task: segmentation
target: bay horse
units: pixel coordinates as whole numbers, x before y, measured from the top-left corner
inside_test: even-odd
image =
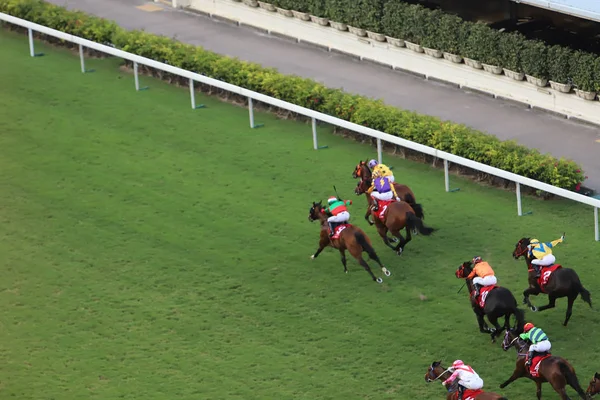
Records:
[[[593,378],[590,382],[588,387],[586,393],[590,399],[595,395],[599,393],[600,393],[600,375],[597,371]]]
[[[528,253],[528,246],[530,243],[530,238],[522,238],[516,245],[513,254],[515,261],[524,255],[529,274],[528,279],[529,287],[523,291],[524,298],[523,303],[528,305],[533,312],[542,311],[555,307],[556,300],[563,297],[567,297],[568,301],[566,317],[562,326],[567,326],[572,314],[572,310],[574,302],[580,293],[582,298],[592,308],[591,297],[589,291],[584,288],[577,273],[572,269],[563,267],[556,270],[549,277],[548,282],[543,291],[538,282],[538,278],[535,277],[535,270],[531,263],[532,259]],[[529,299],[530,294],[536,296],[541,293],[546,293],[548,296],[549,303],[538,308],[532,305]]]
[[[353,178],[361,178],[361,181],[368,181],[368,187],[370,187],[372,180],[372,172],[367,164],[368,160],[364,161],[360,161],[357,165],[352,175]],[[395,183],[394,182],[394,186],[399,197],[404,201],[412,205],[416,204],[416,198],[412,190],[406,185]],[[424,219],[424,216],[420,216],[419,218]]]
[[[511,383],[516,380],[524,377],[533,380],[536,384],[536,392],[538,400],[541,400],[542,383],[546,382],[550,383],[553,388],[560,396],[562,400],[568,400],[570,399],[566,392],[566,388],[567,384],[577,391],[577,392],[582,399],[586,399],[586,394],[580,386],[574,368],[563,358],[556,356],[551,356],[542,360],[539,366],[539,376],[535,377],[531,375],[529,369],[525,364],[525,360],[529,347],[528,343],[520,338],[518,331],[507,329],[505,335],[502,345],[503,350],[506,351],[512,347],[515,347],[517,354],[516,367],[511,377],[499,386],[504,388]]]
[[[327,221],[328,216],[324,211],[322,201],[313,203],[310,209],[308,218],[310,222],[317,220],[321,223],[319,246],[316,252],[309,258],[314,259],[328,246],[332,247],[339,250],[341,255],[341,260],[344,267],[344,272],[348,274],[345,251],[348,250],[350,253],[369,274],[375,282],[381,283],[384,281],[379,277],[375,277],[369,266],[362,256],[363,251],[367,253],[371,259],[377,262],[386,276],[390,276],[391,272],[383,266],[380,260],[372,246],[371,242],[366,233],[356,226],[349,224],[340,234],[339,239],[330,239]]]
[[[488,292],[483,309],[477,303],[477,299],[473,299],[472,295],[475,289],[472,280],[467,278],[472,271],[472,262],[468,261],[462,264],[455,272],[455,276],[460,279],[465,279],[468,290],[472,308],[477,318],[479,328],[481,333],[490,333],[492,342],[496,342],[496,337],[501,334],[502,328],[498,323],[498,319],[504,316],[505,319],[504,324],[504,329],[510,329],[510,316],[514,315],[516,319],[516,327],[522,327],[525,322],[524,320],[525,316],[523,311],[518,308],[516,300],[510,290],[504,287],[495,287]],[[495,328],[489,328],[485,322],[484,317],[485,315]]]
[[[394,201],[387,206],[387,213],[384,221],[377,217],[376,212],[372,210],[373,200],[366,192],[368,188],[367,181],[361,181],[355,190],[356,195],[365,193],[367,197],[368,206],[365,218],[370,225],[375,225],[380,236],[386,245],[391,248],[399,255],[401,255],[405,247],[412,239],[412,232],[417,232],[426,236],[431,235],[436,229],[425,226],[422,220],[423,213],[421,204],[416,204],[412,206],[405,201]],[[399,239],[397,246],[393,246],[390,239],[387,235],[388,231],[394,236]],[[406,239],[400,234],[401,229],[406,229]],[[369,216],[372,216],[374,222],[369,221]]]
[[[442,381],[450,377],[451,373],[441,365],[441,361],[434,361],[429,367],[425,376],[425,380],[428,384],[439,379]],[[506,397],[492,392],[483,392],[473,398],[476,400],[508,400]],[[457,380],[447,388],[447,400],[458,400],[458,380]]]

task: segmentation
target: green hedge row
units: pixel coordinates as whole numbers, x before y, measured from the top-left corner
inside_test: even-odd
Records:
[[[494,136],[482,133],[465,126],[402,110],[362,96],[349,94],[337,89],[330,89],[310,79],[284,75],[273,69],[227,57],[165,37],[151,34],[141,31],[128,31],[119,27],[115,23],[47,3],[41,0],[0,0],[0,11],[101,43],[109,43],[122,50],[199,73],[293,103],[413,141],[563,188],[577,190],[585,178],[581,169],[575,162],[546,155],[509,141],[502,142]]]
[[[278,7],[300,11],[392,37],[419,44],[425,47],[439,50],[518,72],[564,84],[570,83],[579,89],[586,91],[600,91],[600,59],[599,55],[569,49],[561,46],[549,46],[537,40],[527,40],[521,33],[502,33],[483,24],[465,21],[458,17],[438,10],[431,10],[419,5],[412,5],[395,0],[267,0]]]

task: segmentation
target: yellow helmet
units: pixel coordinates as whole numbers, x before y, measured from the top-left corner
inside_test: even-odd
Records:
[[[539,240],[534,238],[535,239],[530,239],[530,244],[533,245],[539,244],[540,242]]]

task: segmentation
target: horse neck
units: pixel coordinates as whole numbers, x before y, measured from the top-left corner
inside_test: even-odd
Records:
[[[327,221],[328,217],[325,213],[321,212],[319,212],[319,220],[321,224],[321,225],[325,225],[325,224]]]
[[[466,282],[468,291],[471,292],[474,290],[474,285],[472,279],[468,279],[467,277]]]

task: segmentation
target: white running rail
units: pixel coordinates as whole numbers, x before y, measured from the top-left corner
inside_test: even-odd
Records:
[[[319,148],[317,138],[316,121],[320,121],[369,136],[377,139],[378,160],[382,161],[382,142],[387,142],[429,155],[444,160],[445,180],[446,193],[450,191],[448,166],[450,162],[457,164],[511,181],[516,183],[517,211],[518,216],[523,216],[521,200],[521,184],[530,187],[594,207],[594,220],[595,240],[600,242],[600,233],[598,223],[598,208],[600,208],[600,200],[557,187],[445,152],[344,120],[249,90],[221,81],[163,63],[123,51],[110,46],[104,45],[2,13],[0,13],[0,21],[5,21],[28,29],[30,53],[33,58],[36,54],[34,47],[33,35],[34,31],[79,45],[82,72],[85,72],[84,47],[92,49],[133,62],[134,68],[134,80],[136,90],[140,90],[138,74],[138,64],[144,65],[189,79],[191,103],[192,108],[196,108],[194,82],[200,82],[248,98],[250,125],[254,129],[253,100],[261,102],[311,118],[312,122],[313,144],[315,150]]]

